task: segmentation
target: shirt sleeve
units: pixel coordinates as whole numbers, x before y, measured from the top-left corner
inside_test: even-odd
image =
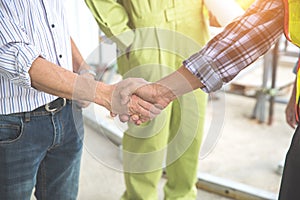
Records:
[[[126,48],[130,46],[133,41],[134,37],[134,33],[132,29],[127,25],[129,20],[127,13],[123,6],[114,0],[85,0],[86,3],[96,20],[100,28],[105,34],[108,37],[114,41],[118,46],[121,50],[125,50]]]
[[[31,80],[28,72],[33,62],[40,54],[35,48],[34,46],[30,44],[29,40],[24,30],[23,30],[14,23],[9,20],[5,19],[4,17],[0,16],[0,30],[1,28],[0,35],[0,76],[10,80],[11,83],[20,85],[21,86],[31,88]]]
[[[252,63],[269,50],[271,47],[283,33],[284,6],[281,0],[271,0],[267,1],[263,0],[258,0],[246,11],[244,15],[238,18],[228,25],[225,28],[221,33],[217,35],[201,50],[183,62],[186,68],[197,77],[204,85],[203,90],[206,92],[212,92],[218,90],[226,83],[232,80],[239,72]]]

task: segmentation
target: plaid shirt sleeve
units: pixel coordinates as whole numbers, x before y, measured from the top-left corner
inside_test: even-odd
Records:
[[[238,18],[228,25],[221,33],[216,36],[201,50],[183,62],[184,66],[202,82],[204,86],[202,89],[206,92],[211,92],[219,89],[226,83],[233,79],[241,70],[248,66],[269,50],[271,47],[283,33],[284,21],[284,6],[282,0],[257,0],[245,13],[244,15]]]

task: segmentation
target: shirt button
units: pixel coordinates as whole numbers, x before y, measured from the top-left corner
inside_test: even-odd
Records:
[[[50,26],[53,28],[55,28],[55,25],[53,24]]]
[[[59,58],[62,58],[62,55],[60,53]]]

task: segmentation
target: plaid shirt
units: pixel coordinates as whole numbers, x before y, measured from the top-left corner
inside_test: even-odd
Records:
[[[201,50],[183,62],[186,68],[192,73],[197,76],[204,86],[203,89],[206,92],[211,92],[220,89],[223,85],[231,80],[243,69],[248,66],[269,50],[272,46],[282,34],[284,29],[284,5],[282,0],[257,0],[245,13],[244,15],[235,20],[227,26],[225,27],[224,31],[219,34],[215,37]]]

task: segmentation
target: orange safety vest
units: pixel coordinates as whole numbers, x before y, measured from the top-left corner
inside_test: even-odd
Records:
[[[300,0],[283,0],[285,8],[285,20],[284,33],[287,39],[294,44],[300,48]],[[300,85],[300,60],[298,60],[297,73],[297,85],[296,92],[296,107],[297,115],[296,113],[297,121],[299,121],[299,105]]]

